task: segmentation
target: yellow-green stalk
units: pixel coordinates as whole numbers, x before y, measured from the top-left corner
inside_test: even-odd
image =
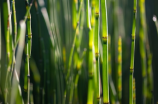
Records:
[[[146,69],[147,71],[146,64],[146,56],[145,43],[143,42],[145,42],[144,38],[143,31],[142,27],[140,27],[140,31],[139,35],[140,39],[139,42],[140,40],[139,45],[140,43],[140,49],[141,63],[142,72],[143,82],[142,88],[143,86],[142,91],[143,89],[143,103],[147,102],[146,101],[147,93],[147,77],[146,79],[147,74]]]
[[[88,93],[87,97],[88,95],[87,100],[87,104],[93,104],[94,89],[94,86],[93,88],[94,84],[94,77],[93,62],[93,51],[94,47],[93,44],[94,44],[93,42],[94,28],[95,19],[93,18],[92,17],[90,21],[89,8],[89,0],[87,0],[86,5],[86,10],[87,10],[86,12],[87,24],[89,35],[89,47],[88,52],[89,50],[88,59]],[[91,27],[92,25],[92,29]]]
[[[117,80],[118,78],[117,85],[118,83],[117,88],[118,98],[121,104],[122,94],[122,40],[121,36],[119,36],[118,45],[118,67],[117,74],[118,74],[117,78],[118,76]]]
[[[146,19],[145,10],[146,12],[145,7],[145,0],[141,0],[139,1],[140,13],[140,26],[139,35],[140,41],[139,39],[140,49],[141,63],[142,73],[143,83],[142,88],[143,86],[142,91],[143,89],[142,93],[143,92],[142,96],[143,94],[143,103],[146,103],[147,93],[147,75],[146,60],[146,54],[145,43],[147,39],[146,40],[147,36],[147,30],[146,23]]]
[[[95,55],[95,64],[96,66],[94,75],[95,77],[94,76],[95,81],[94,79],[95,83],[95,89],[96,93],[95,96],[98,104],[100,101],[100,84],[99,80],[100,76],[100,63],[99,59],[100,61],[99,54],[100,56],[99,49],[99,31],[100,27],[99,29],[100,25],[99,27],[100,19],[100,9],[99,11],[100,5],[100,0],[95,0],[95,1],[93,0],[92,3],[92,19],[94,18],[93,16],[95,16],[95,24],[92,25],[92,28],[94,28],[94,47],[95,51],[94,49]]]
[[[109,85],[108,70],[108,24],[107,19],[108,21],[107,16],[107,5],[106,0],[101,0],[101,6],[102,22],[102,36],[103,52],[103,67],[102,72],[103,76],[102,74],[103,78],[103,103],[105,104],[109,104]]]
[[[93,62],[93,50],[92,52],[93,48],[93,30],[94,32],[93,27],[91,30],[90,28],[89,35],[89,54],[88,58],[89,56],[88,61],[88,91],[87,104],[93,104],[94,89],[93,85],[94,87],[94,77]]]
[[[89,31],[89,54],[88,58],[89,56],[88,63],[88,93],[87,104],[93,104],[93,92],[94,94],[93,87],[93,78],[94,74],[93,67],[93,51],[92,53],[93,47],[93,31],[95,30],[91,29]]]
[[[145,43],[147,55],[147,98],[146,103],[152,103],[152,56],[150,51],[149,40],[148,36],[146,35],[147,40],[146,38],[146,45]]]
[[[31,40],[32,42],[31,38],[32,40],[31,24],[31,15],[29,10],[28,12],[29,6],[29,2],[30,1],[26,0],[26,10],[28,11],[27,20],[27,32],[26,39],[25,43],[26,41],[25,46],[25,68],[24,83],[24,91],[25,95],[24,99],[25,97],[24,101],[25,103],[29,103],[29,100],[30,96],[29,98],[30,92],[30,72],[29,63],[29,59],[31,56]]]
[[[17,25],[16,14],[15,1],[16,0],[12,0],[12,4],[13,14],[14,28],[14,44],[16,42],[17,32]]]
[[[6,70],[7,68],[5,83],[5,103],[8,103],[8,95],[10,91],[9,92],[9,87],[11,84],[10,79],[11,69],[10,71],[11,67],[11,61],[12,63],[11,57],[12,53],[11,46],[12,45],[11,38],[11,34],[10,36],[11,32],[11,25],[12,27],[11,22],[11,17],[10,8],[10,4],[9,0],[6,0],[3,4],[3,8],[4,12],[3,10],[4,22],[4,28],[5,36],[6,50],[6,54],[7,52],[6,57]]]
[[[133,104],[133,79],[134,65],[134,60],[135,46],[135,40],[136,26],[136,14],[137,6],[136,8],[137,4],[136,6],[137,2],[138,1],[134,0],[133,13],[133,22],[132,33],[132,37],[131,50],[131,54],[130,69],[130,73],[129,77],[130,75],[129,82],[129,104]]]

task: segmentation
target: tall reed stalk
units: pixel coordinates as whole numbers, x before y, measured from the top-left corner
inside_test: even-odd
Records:
[[[118,79],[117,85],[118,97],[121,104],[122,96],[122,40],[121,36],[119,36],[118,45],[118,70],[117,71],[118,75],[117,79]]]
[[[93,91],[94,80],[93,82],[94,77],[93,62],[93,51],[92,53],[93,47],[93,31],[95,30],[91,29],[90,28],[89,35],[89,54],[88,58],[89,56],[88,61],[88,91],[87,104],[93,104],[93,99],[94,89]]]
[[[93,104],[94,89],[93,84],[94,86],[94,71],[93,67],[94,69],[93,64],[93,52],[94,48],[93,44],[94,45],[93,41],[94,29],[94,22],[95,24],[94,20],[95,21],[93,17],[94,16],[93,14],[91,19],[90,21],[90,16],[89,12],[90,14],[89,9],[89,0],[87,0],[86,5],[86,11],[87,9],[86,14],[87,21],[86,19],[87,22],[87,26],[89,34],[89,48],[88,52],[89,50],[88,59],[88,91],[87,104]]]
[[[94,99],[97,99],[97,104],[100,103],[100,79],[99,81],[100,75],[100,59],[99,55],[100,57],[99,46],[99,35],[100,25],[99,27],[100,21],[100,0],[96,0],[92,2],[94,2],[94,4],[92,4],[92,15],[93,17],[94,6],[95,8],[95,15],[94,13],[95,19],[95,26],[91,27],[94,28],[94,43],[95,55],[96,69],[94,75],[95,77],[96,75],[96,90],[95,88],[96,92],[96,98]]]
[[[24,90],[25,96],[24,101],[25,103],[29,103],[30,93],[30,72],[29,63],[29,59],[31,56],[31,43],[32,45],[31,41],[32,37],[31,26],[31,17],[30,10],[28,11],[29,8],[30,4],[29,6],[29,2],[30,1],[26,0],[25,4],[26,2],[26,10],[27,12],[28,10],[27,21],[27,32],[26,39],[25,43],[26,41],[25,46],[25,56],[26,54],[25,58],[26,56],[25,61],[25,69],[24,84]]]
[[[142,88],[143,94],[143,103],[147,102],[146,101],[147,93],[147,81],[146,74],[147,76],[146,68],[147,70],[146,65],[146,56],[145,45],[144,41],[145,43],[144,39],[142,26],[141,28],[140,26],[140,35],[139,33],[140,40],[139,45],[140,43],[140,49],[141,61],[142,75],[143,79],[143,83],[142,87],[144,88]]]
[[[109,104],[109,85],[108,70],[108,24],[107,19],[108,21],[107,16],[107,5],[106,0],[101,0],[101,6],[102,22],[102,36],[103,52],[103,68],[102,72],[103,76],[102,74],[103,78],[103,103],[105,104]]]
[[[133,104],[133,79],[134,65],[134,60],[135,46],[135,40],[136,26],[136,15],[137,7],[136,3],[137,5],[137,0],[134,0],[133,13],[134,13],[133,16],[133,23],[132,32],[132,36],[131,51],[131,58],[130,67],[130,71],[129,86],[129,104]]]
[[[5,87],[5,103],[8,103],[8,99],[11,82],[10,78],[11,70],[10,71],[12,61],[11,60],[12,51],[11,50],[11,43],[12,45],[11,38],[11,33],[12,29],[11,24],[12,26],[11,21],[11,17],[10,6],[10,2],[11,1],[7,0],[3,3],[3,9],[5,10],[3,15],[4,17],[4,22],[5,26],[4,27],[5,31],[5,35],[6,49],[7,54],[6,57],[6,61],[7,59],[6,64],[6,68],[7,72],[6,72]]]
[[[140,42],[139,40],[140,48],[141,63],[142,73],[143,83],[142,88],[143,86],[142,90],[143,94],[143,103],[147,103],[146,101],[148,100],[146,99],[147,97],[147,74],[146,59],[146,45],[145,47],[146,41],[148,44],[147,40],[148,42],[147,35],[147,29],[146,22],[146,18],[145,11],[146,13],[145,4],[145,0],[141,0],[139,1],[140,13],[140,28],[139,32]]]

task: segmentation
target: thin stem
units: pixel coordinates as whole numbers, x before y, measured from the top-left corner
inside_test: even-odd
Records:
[[[95,15],[95,26],[94,26],[91,28],[95,27],[94,34],[94,43],[95,53],[96,67],[96,73],[93,75],[97,77],[93,77],[96,78],[96,85],[95,83],[96,87],[96,98],[94,99],[97,99],[97,103],[101,102],[100,101],[100,82],[99,77],[100,79],[100,72],[99,74],[100,70],[100,64],[99,66],[100,61],[99,54],[100,56],[99,47],[99,31],[100,27],[99,29],[100,19],[100,9],[99,11],[100,7],[100,0],[95,0],[95,5],[93,3],[92,6],[92,15],[93,17],[93,9],[94,9],[93,4],[95,7],[95,11],[94,12],[95,12],[94,17]]]
[[[107,11],[106,0],[101,0],[101,4],[102,18],[102,40],[103,44],[102,42],[103,46],[103,70],[102,72],[103,76],[102,74],[103,78],[103,103],[108,104],[109,102],[109,85],[108,70],[108,43],[107,45],[108,41],[108,28],[107,15]]]
[[[12,0],[12,4],[13,14],[14,28],[14,42],[16,42],[17,32],[17,25],[16,14],[15,1],[16,0]]]
[[[133,104],[133,79],[134,65],[134,60],[135,46],[135,40],[136,26],[136,15],[137,7],[136,3],[137,5],[137,0],[134,0],[133,13],[134,13],[133,16],[133,23],[132,32],[132,36],[131,51],[131,56],[130,69],[130,73],[129,88],[129,104]]]
[[[143,86],[142,91],[143,89],[142,93],[143,91],[143,103],[148,103],[146,102],[147,94],[147,75],[146,60],[146,53],[145,42],[148,42],[148,39],[146,39],[147,37],[147,30],[146,19],[145,10],[146,12],[145,7],[145,2],[144,0],[140,0],[139,2],[140,10],[140,28],[139,33],[140,31],[139,35],[140,39],[139,43],[140,45],[140,52],[141,60],[142,72],[143,84],[142,88]]]
[[[30,10],[28,11],[27,20],[27,31],[28,35],[26,35],[26,39],[25,52],[26,50],[25,55],[26,55],[25,62],[25,70],[24,85],[24,91],[26,95],[25,96],[25,100],[24,98],[25,102],[25,103],[29,103],[30,93],[30,74],[29,63],[29,59],[31,55],[31,44],[32,40],[31,42],[32,37],[31,26],[31,17]],[[30,9],[29,8],[29,4],[28,0],[26,0],[26,10]]]
[[[6,64],[7,74],[6,72],[5,87],[5,92],[6,90],[5,95],[5,103],[9,102],[8,101],[9,87],[11,83],[9,79],[10,79],[11,70],[10,72],[10,70],[12,61],[11,58],[11,53],[12,55],[11,48],[11,34],[10,36],[11,32],[11,15],[10,8],[10,4],[9,0],[6,0],[8,1],[3,4],[3,9],[7,10],[4,12],[4,16],[5,20],[4,18],[5,28],[4,26],[5,31],[5,35],[6,49],[7,54],[6,59],[7,60]]]
[[[118,45],[118,79],[117,77],[118,81],[117,89],[118,93],[118,97],[121,104],[122,94],[122,40],[121,36],[119,36]]]
[[[24,20],[26,23],[27,17],[32,6],[33,0],[31,4],[30,5],[29,7],[28,5],[28,8],[24,17]],[[21,36],[17,35],[17,39],[15,43],[15,46],[16,48],[19,42],[19,37]]]
[[[89,9],[89,0],[87,0],[86,8],[87,12],[86,11],[87,24],[89,35],[89,52],[88,56],[89,54],[88,59],[88,93],[87,97],[88,95],[87,100],[87,104],[93,104],[93,99],[94,91],[93,87],[94,83],[93,79],[94,81],[93,77],[94,78],[93,76],[94,72],[93,67],[94,69],[93,64],[93,52],[94,48],[93,43],[94,45],[93,40],[94,30],[93,25],[94,27],[94,21],[95,21],[93,17],[93,15],[92,13],[91,24],[90,24]],[[91,27],[92,24],[92,29]]]

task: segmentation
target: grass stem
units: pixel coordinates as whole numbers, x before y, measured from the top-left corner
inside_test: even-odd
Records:
[[[107,16],[107,5],[106,0],[101,0],[101,6],[102,22],[102,37],[103,53],[103,67],[102,72],[103,76],[102,74],[103,78],[103,103],[105,104],[109,104],[109,84],[108,69],[108,24],[107,19],[108,21]]]

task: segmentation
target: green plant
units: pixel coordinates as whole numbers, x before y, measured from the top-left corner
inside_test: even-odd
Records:
[[[103,70],[102,75],[103,73],[102,77],[103,75],[103,102],[106,104],[110,103],[109,102],[109,85],[108,70],[108,28],[107,15],[107,11],[106,0],[101,0],[101,6],[102,14],[101,12],[102,16],[102,38],[103,54]]]
[[[136,17],[137,7],[136,3],[137,5],[137,0],[134,0],[133,13],[133,22],[132,33],[132,37],[131,50],[131,54],[130,69],[130,77],[129,81],[130,79],[129,84],[129,103],[132,104],[133,104],[133,79],[134,65],[134,60],[135,46],[135,40],[136,26]]]
[[[34,104],[97,104],[134,103],[155,103],[157,93],[155,78],[157,78],[156,62],[157,56],[156,40],[155,32],[152,26],[151,19],[154,8],[151,8],[152,3],[144,0],[137,1],[135,0],[131,1],[101,0],[31,0],[20,1],[12,0],[1,0],[0,3],[0,103],[23,104],[29,103]],[[152,18],[155,22],[154,26],[157,25],[156,15]],[[134,6],[130,5],[134,1]],[[140,8],[137,9],[137,3]],[[145,10],[145,6],[147,6],[147,11]],[[153,14],[157,14],[155,10]],[[138,31],[139,33],[139,37],[137,37]],[[138,75],[142,72],[142,76]]]

